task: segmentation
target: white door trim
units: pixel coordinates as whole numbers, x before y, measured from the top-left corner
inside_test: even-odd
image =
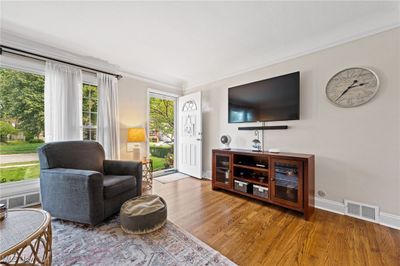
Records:
[[[175,98],[177,98],[181,96],[181,95],[173,93],[167,92],[160,90],[149,88],[148,88],[147,92],[149,96],[150,93],[163,95],[165,96],[169,96]]]
[[[149,134],[150,130],[149,126],[150,118],[150,106],[149,102],[152,95],[158,95],[174,101],[174,136],[174,167],[170,169],[157,171],[157,172],[161,172],[169,170],[178,169],[177,140],[177,132],[178,126],[177,111],[178,101],[179,95],[177,94],[166,92],[159,90],[149,88],[147,89],[146,110],[146,125],[145,125],[147,137],[146,135],[146,153],[148,158],[150,155]]]

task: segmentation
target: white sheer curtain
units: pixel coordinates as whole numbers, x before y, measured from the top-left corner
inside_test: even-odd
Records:
[[[80,69],[68,65],[51,62],[46,62],[45,73],[45,91],[44,95],[45,99],[45,136],[46,142],[70,140],[82,140],[82,73]]]
[[[120,159],[119,124],[118,99],[118,82],[116,77],[101,73],[97,73],[98,85],[98,105],[97,128],[97,139],[99,143],[103,145],[105,151],[106,159]]]

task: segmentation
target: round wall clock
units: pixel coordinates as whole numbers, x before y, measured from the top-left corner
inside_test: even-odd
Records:
[[[379,86],[379,80],[377,75],[372,71],[368,69],[359,67],[355,67],[342,70],[333,76],[328,82],[326,86],[326,94],[328,99],[333,103],[341,107],[355,107],[366,103],[372,99],[376,94],[378,90]]]

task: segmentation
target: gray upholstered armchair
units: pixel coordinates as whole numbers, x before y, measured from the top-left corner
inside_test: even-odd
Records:
[[[118,212],[122,203],[131,198],[141,195],[142,179],[142,162],[105,160],[104,149],[99,143],[90,141],[67,141],[49,143],[42,146],[38,149],[40,164],[40,183],[42,203],[42,208],[47,211],[54,217],[94,225],[99,223],[108,217]]]

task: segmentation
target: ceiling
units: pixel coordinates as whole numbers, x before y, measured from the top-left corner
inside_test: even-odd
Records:
[[[117,2],[73,1],[69,2],[1,1],[1,17],[2,27],[40,42],[86,56],[96,57],[117,65],[124,72],[146,77],[178,87],[189,88],[258,68],[292,57],[314,51],[398,25],[400,24],[399,2],[333,2],[328,1],[316,2],[127,2]]]

